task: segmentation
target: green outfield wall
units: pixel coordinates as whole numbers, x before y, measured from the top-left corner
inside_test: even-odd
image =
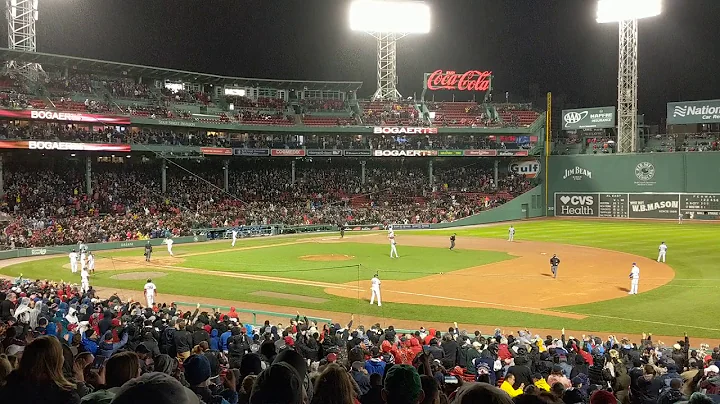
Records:
[[[550,156],[548,175],[549,191],[548,216],[668,219],[720,219],[720,153],[708,153],[689,152],[685,153],[667,153]]]
[[[543,186],[537,186],[531,190],[498,207],[467,217],[448,223],[431,224],[430,228],[446,228],[458,226],[463,226],[483,224],[505,221],[510,221],[526,219],[543,216],[545,215]]]

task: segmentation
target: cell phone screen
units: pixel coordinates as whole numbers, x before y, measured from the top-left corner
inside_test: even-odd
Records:
[[[93,368],[95,369],[99,369],[103,367],[108,358],[103,356],[96,356],[93,362]]]
[[[444,382],[447,384],[458,384],[458,379],[454,376],[445,376],[444,378]]]

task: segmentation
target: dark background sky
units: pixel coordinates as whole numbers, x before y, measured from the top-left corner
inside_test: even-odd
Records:
[[[359,95],[368,96],[375,90],[375,42],[371,37],[348,29],[348,0],[41,0],[38,27],[38,51],[234,76],[319,80],[357,80],[365,82]],[[557,106],[578,107],[616,105],[617,49],[618,33],[617,24],[600,25],[595,22],[596,0],[430,0],[433,15],[432,32],[427,35],[408,37],[401,40],[398,55],[399,90],[406,96],[422,92],[422,73],[439,69],[488,69],[494,71],[496,100],[505,90],[510,91],[512,101],[541,101],[548,90],[554,92]],[[666,101],[717,98],[720,76],[717,61],[720,50],[720,0],[664,0],[664,15],[639,22],[639,108],[648,121],[657,122],[663,117]]]

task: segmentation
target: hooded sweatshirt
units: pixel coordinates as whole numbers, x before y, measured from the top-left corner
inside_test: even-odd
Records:
[[[219,333],[218,329],[212,329],[210,336],[210,343],[209,341],[210,350],[217,351],[221,350],[220,349],[220,340]]]

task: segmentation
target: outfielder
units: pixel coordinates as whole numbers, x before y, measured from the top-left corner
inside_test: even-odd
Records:
[[[636,263],[633,263],[633,266],[631,270],[629,277],[631,280],[631,286],[629,294],[636,295],[638,292],[639,279],[640,275],[640,270]]]
[[[666,255],[667,247],[665,243],[661,241],[661,245],[659,247],[659,252],[657,260],[657,262],[660,262],[662,258],[662,262],[665,263],[666,261]]]
[[[144,287],[144,294],[146,299],[147,305],[148,308],[152,308],[155,301],[155,298],[157,294],[157,289],[151,279],[147,279],[147,282]]]
[[[170,256],[174,256],[173,252],[172,251],[173,240],[169,237],[162,242],[167,245],[167,249]]]
[[[233,229],[232,232],[232,242],[231,246],[234,247],[236,243],[237,239],[237,235],[238,233],[237,229]]]
[[[453,250],[455,247],[456,234],[454,233],[450,238],[450,248],[448,249]]]
[[[82,249],[80,251],[80,257],[81,271],[87,269],[87,264],[88,266],[87,259],[87,255],[86,250]]]
[[[553,279],[557,277],[558,268],[560,261],[558,257],[557,257],[555,253],[551,259],[550,258],[551,271],[553,275]]]
[[[388,234],[388,238],[390,241],[391,249],[390,256],[392,259],[394,254],[395,258],[399,258],[399,256],[396,247],[396,242],[394,232],[392,228],[390,226]]]
[[[377,297],[377,305],[381,307],[381,301],[380,288],[381,282],[378,275],[377,272],[371,280],[371,298],[370,305],[374,304],[374,301]]]
[[[678,224],[682,224],[683,222],[683,215],[684,214],[680,213],[678,219]]]
[[[514,227],[512,225],[509,227],[508,234],[508,241],[512,242],[513,240],[514,242],[514,237],[515,231]]]
[[[77,273],[78,269],[77,260],[78,262],[78,255],[75,249],[73,249],[69,255],[71,270],[72,273]]]

